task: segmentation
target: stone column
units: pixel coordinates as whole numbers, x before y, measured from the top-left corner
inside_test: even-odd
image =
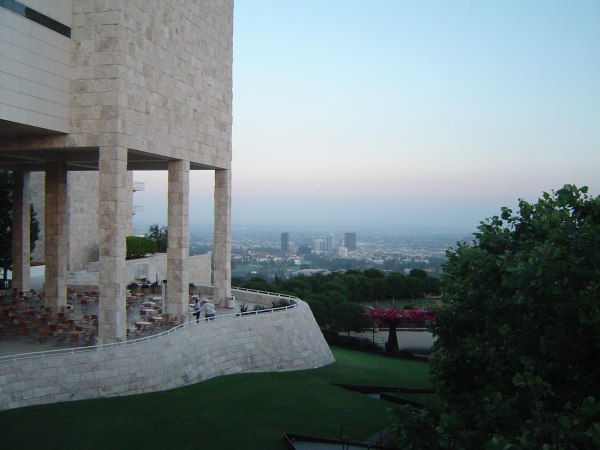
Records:
[[[131,198],[127,189],[127,149],[119,147],[100,148],[99,157],[99,221],[99,255],[100,261],[99,284],[99,325],[98,344],[104,344],[122,341],[126,339],[126,288],[125,269],[127,218],[128,209],[126,203]]]
[[[177,160],[168,162],[168,239],[167,262],[167,291],[166,312],[171,317],[177,317],[180,323],[187,319],[189,296],[189,287],[186,268],[189,254],[189,171],[190,165],[189,161]]]
[[[28,292],[30,288],[30,193],[29,172],[15,171],[13,174],[13,206],[12,229],[12,258],[13,262],[12,279],[12,287],[21,292]]]
[[[219,304],[223,306],[227,306],[227,301],[231,295],[231,169],[225,170],[215,170],[214,211],[214,272],[213,279],[214,289],[213,296],[215,304]]]
[[[45,269],[45,306],[52,308],[52,315],[56,315],[62,307],[66,306],[67,294],[66,284],[67,264],[67,244],[68,222],[67,199],[67,172],[65,163],[61,162],[48,163],[46,172],[45,185]]]

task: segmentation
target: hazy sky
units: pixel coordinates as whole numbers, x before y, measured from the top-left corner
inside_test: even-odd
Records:
[[[570,183],[589,186],[592,195],[600,194],[600,0],[474,1],[332,0],[236,0],[234,17],[233,196],[232,224],[313,224],[338,225],[346,230],[362,225],[446,225],[473,228],[483,219],[499,212],[501,206],[515,206],[518,198],[534,201],[543,193]],[[146,181],[146,192],[135,194],[134,202],[146,208],[136,216],[136,225],[155,222],[166,223],[166,173],[136,173],[135,180]],[[192,172],[190,225],[213,222],[212,197],[213,172]]]

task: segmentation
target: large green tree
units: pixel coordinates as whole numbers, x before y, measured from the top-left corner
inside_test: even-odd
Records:
[[[0,266],[3,270],[3,284],[5,284],[9,270],[12,270],[12,235],[13,201],[13,179],[12,172],[8,171],[0,171]],[[32,204],[30,204],[30,252],[34,251],[40,230],[36,212]]]
[[[148,233],[144,236],[156,242],[156,251],[163,253],[166,253],[168,248],[168,228],[165,226],[159,226],[158,224],[154,224],[149,227]]]
[[[581,449],[600,448],[600,365],[597,358],[600,353],[600,198],[587,196],[587,189],[567,185],[555,192],[547,193],[533,205],[521,199],[517,213],[503,207],[500,215],[482,222],[473,242],[461,244],[448,254],[443,284],[443,306],[437,311],[433,332],[437,336],[432,359],[432,376],[441,401],[440,409],[410,414],[406,409],[401,413],[400,436],[406,448]]]

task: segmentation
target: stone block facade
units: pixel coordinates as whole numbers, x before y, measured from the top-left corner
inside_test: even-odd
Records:
[[[17,124],[22,124],[53,132],[65,133],[69,131],[70,76],[71,56],[71,40],[67,37],[35,23],[28,19],[5,8],[0,8],[0,37],[2,48],[0,55],[1,80],[0,85],[0,119]],[[72,0],[41,1],[31,0],[23,0],[19,2],[70,27],[72,23]]]
[[[189,0],[169,2],[154,0],[30,0],[27,5],[51,21],[28,20],[12,2],[0,4],[0,18],[9,30],[0,34],[2,61],[25,60],[32,55],[50,55],[58,63],[47,64],[49,83],[47,91],[39,82],[39,98],[53,97],[59,115],[51,120],[42,120],[48,104],[30,100],[28,93],[19,91],[23,80],[36,82],[41,67],[30,66],[31,71],[1,86],[0,115],[0,168],[23,172],[46,172],[48,163],[61,164],[61,170],[67,172],[67,192],[54,204],[54,195],[46,190],[44,218],[46,273],[53,277],[52,307],[61,306],[62,288],[67,271],[81,270],[97,254],[100,261],[100,337],[106,342],[122,341],[125,331],[123,324],[124,266],[125,237],[131,230],[131,186],[128,170],[169,170],[169,204],[168,223],[174,238],[169,240],[168,276],[176,287],[169,291],[170,303],[178,315],[184,311],[187,251],[189,184],[183,174],[193,170],[215,171],[215,261],[216,301],[225,302],[230,292],[230,207],[231,165],[233,0]],[[14,35],[23,33],[32,35],[15,50]],[[18,267],[15,271],[25,284],[26,268]],[[13,114],[15,108],[20,111],[34,110],[34,114]],[[49,184],[47,171],[45,186],[54,186],[55,174]],[[59,255],[58,260],[50,260],[49,255]],[[48,26],[54,20],[59,27]],[[41,56],[40,65],[48,62]]]
[[[67,270],[71,272],[85,270],[89,263],[99,259],[98,225],[98,173],[91,171],[70,171],[67,175],[67,207],[68,211],[67,224]],[[31,172],[30,181],[31,202],[36,212],[40,227],[40,232],[34,251],[31,256],[32,262],[43,264],[45,260],[44,250],[45,246],[45,172]],[[127,211],[124,215],[127,220],[127,235],[131,235],[133,228],[133,219],[132,196],[130,196],[125,206]],[[133,192],[133,172],[127,172],[127,192]]]

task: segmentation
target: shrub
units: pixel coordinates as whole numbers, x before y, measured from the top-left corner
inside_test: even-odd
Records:
[[[126,258],[138,258],[142,257],[147,254],[151,254],[156,253],[156,242],[150,239],[145,237],[133,236],[126,236]]]
[[[284,298],[280,298],[276,300],[273,300],[272,303],[272,307],[275,308],[280,308],[289,306],[293,304],[294,303],[290,300]]]

